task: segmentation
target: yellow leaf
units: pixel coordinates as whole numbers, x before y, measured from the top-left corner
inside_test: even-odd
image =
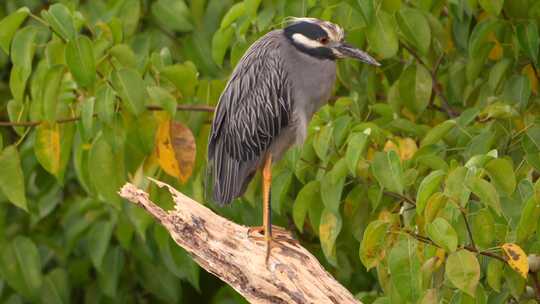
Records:
[[[497,61],[501,59],[503,55],[503,49],[500,43],[497,39],[494,39],[494,45],[491,50],[488,57],[490,60]]]
[[[399,155],[402,160],[408,160],[412,158],[418,149],[418,148],[415,141],[411,138],[400,138],[399,140],[398,138],[399,150]]]
[[[374,148],[370,147],[369,147],[367,152],[366,154],[366,158],[368,161],[372,161],[374,157],[376,150]]]
[[[182,124],[177,122],[173,122],[170,127],[170,134],[172,135],[171,139],[179,169],[179,177],[181,182],[184,183],[187,181],[192,174],[195,163],[196,155],[196,146],[195,139],[192,132],[189,128]]]
[[[538,79],[536,75],[535,71],[531,64],[529,64],[525,66],[522,71],[522,74],[525,74],[528,78],[531,85],[531,88],[534,95],[537,95],[538,93]]]
[[[171,122],[169,118],[161,122],[158,127],[156,138],[156,154],[160,167],[168,174],[175,177],[179,178],[180,172],[177,160],[175,154],[174,149],[171,142],[170,129]]]
[[[60,169],[60,163],[61,159],[60,152],[61,148],[60,143],[60,132],[58,124],[49,124],[48,122],[44,122],[37,127],[34,145],[34,151],[39,162],[45,170],[54,175],[57,175]]]
[[[392,150],[398,154],[399,156],[399,149],[397,145],[391,140],[388,140],[385,144],[385,145],[383,149],[386,152],[388,152]]]
[[[161,120],[156,135],[156,157],[161,168],[168,174],[178,178],[183,184],[188,180],[192,173],[195,161],[196,151],[195,140],[192,133],[189,128],[180,123],[174,122],[167,118]]]
[[[524,251],[517,245],[512,243],[506,243],[501,246],[506,256],[506,261],[508,265],[526,279],[529,269],[528,258]]]

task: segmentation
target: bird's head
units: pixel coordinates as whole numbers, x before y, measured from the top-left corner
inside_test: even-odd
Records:
[[[291,18],[291,22],[284,30],[284,34],[295,47],[301,51],[317,58],[334,60],[341,58],[353,58],[372,65],[379,66],[380,64],[375,59],[365,52],[347,43],[344,39],[344,30],[339,26],[330,22],[312,18]]]

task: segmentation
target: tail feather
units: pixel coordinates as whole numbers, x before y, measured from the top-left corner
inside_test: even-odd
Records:
[[[214,147],[209,153],[209,170],[208,175],[212,180],[211,182],[214,201],[221,205],[225,205],[231,203],[234,199],[243,195],[249,183],[255,174],[259,161],[258,159],[244,161],[231,158],[227,153],[219,140]]]

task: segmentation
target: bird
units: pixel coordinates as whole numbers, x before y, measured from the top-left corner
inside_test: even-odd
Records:
[[[328,101],[331,96],[336,76],[336,60],[344,58],[353,58],[370,65],[381,66],[372,56],[346,42],[343,28],[329,21],[305,17],[292,17],[284,28],[270,31],[253,43],[247,50],[234,69],[220,97],[215,111],[209,136],[207,156],[208,160],[208,176],[214,201],[221,205],[226,205],[242,195],[258,170],[262,168],[262,185],[263,225],[252,229],[260,233],[266,242],[266,263],[268,260],[273,240],[271,220],[270,191],[272,176],[272,164],[278,161],[289,148],[303,143],[307,135],[308,124],[315,112]]]

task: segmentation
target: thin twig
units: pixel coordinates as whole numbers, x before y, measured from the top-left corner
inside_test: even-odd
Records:
[[[475,244],[471,228],[469,222],[467,218],[467,214],[466,214],[464,209],[463,208],[459,208],[460,211],[464,219],[466,227],[471,244],[472,248],[476,249],[477,248]]]
[[[416,206],[416,202],[412,199],[404,195],[398,193],[387,191],[382,192],[386,195],[391,196],[398,199],[405,201],[410,204]]]
[[[505,263],[506,263],[506,259],[503,257],[497,254],[490,252],[484,251],[480,251],[477,249],[470,246],[460,246],[460,248],[482,255],[497,259]],[[417,240],[422,242],[433,246],[438,248],[442,248],[436,244],[430,239],[428,238],[407,230],[405,230],[406,233],[413,237]]]
[[[13,122],[7,121],[0,121],[0,127],[33,127],[39,125],[45,121],[17,121]],[[187,105],[177,105],[177,110],[180,111],[208,112],[213,112],[215,107],[204,105]],[[56,123],[63,124],[61,123],[66,123],[78,121],[82,117],[78,116],[73,117],[60,119],[56,120]],[[160,111],[164,109],[159,106],[147,106],[146,109],[150,111]],[[94,114],[93,117],[97,117],[97,114]]]
[[[427,65],[425,61],[421,59],[415,51],[404,43],[399,44],[405,49],[423,66],[429,71],[432,79],[432,90],[441,100],[442,109],[446,112],[449,117],[453,118],[457,116],[457,113],[453,110],[451,108],[446,97],[443,93],[439,85],[439,82],[436,73],[440,64],[441,59],[440,58],[433,69],[432,69]]]

